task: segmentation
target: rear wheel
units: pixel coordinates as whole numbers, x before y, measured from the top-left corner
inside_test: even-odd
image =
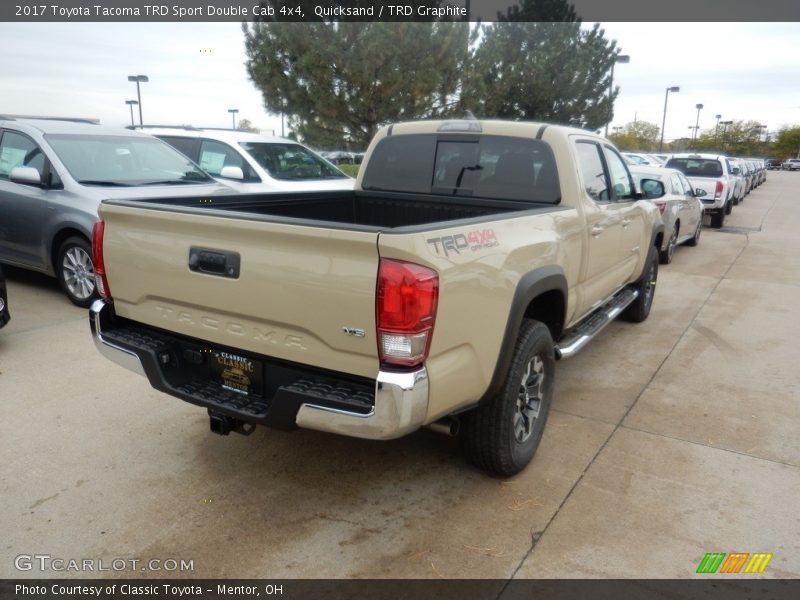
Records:
[[[677,224],[673,227],[668,243],[667,248],[659,252],[659,262],[662,264],[670,264],[673,258],[678,236],[678,227]]]
[[[718,229],[722,227],[724,223],[725,217],[725,209],[723,208],[714,213],[710,214],[710,227]]]
[[[55,268],[58,280],[63,290],[71,302],[76,305],[84,308],[88,307],[95,298],[95,273],[92,258],[91,246],[87,240],[78,236],[69,238],[63,242],[58,252]]]
[[[638,292],[638,296],[625,310],[622,314],[622,318],[628,321],[637,323],[646,320],[649,315],[654,297],[658,272],[658,253],[655,246],[651,246],[648,255],[645,269],[641,278],[630,287]]]
[[[724,209],[726,215],[730,215],[732,213],[733,203],[730,201],[728,201],[725,206]]]
[[[462,449],[470,462],[494,475],[510,476],[520,472],[531,460],[542,437],[553,396],[555,366],[554,345],[549,329],[541,322],[525,319],[522,325],[506,380],[499,393],[487,403],[462,415],[461,441]]]

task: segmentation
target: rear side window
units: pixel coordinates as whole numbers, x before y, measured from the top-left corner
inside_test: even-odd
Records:
[[[244,176],[244,180],[248,182],[259,181],[243,157],[234,149],[226,144],[213,140],[203,139],[200,146],[199,161],[200,167],[207,172],[215,176],[220,176],[223,168],[230,166],[241,168]]]
[[[721,163],[715,159],[689,158],[671,158],[666,165],[669,168],[674,168],[679,170],[688,176],[713,177],[719,177],[723,175],[723,171]]]
[[[538,202],[556,204],[560,201],[560,187],[554,158],[550,146],[539,140],[506,136],[459,137],[425,134],[387,137],[378,143],[368,163],[363,182],[364,189],[440,194]]]

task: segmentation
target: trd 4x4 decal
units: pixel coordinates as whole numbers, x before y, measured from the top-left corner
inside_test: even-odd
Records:
[[[485,229],[481,230],[473,230],[468,232],[426,239],[426,242],[433,247],[436,253],[448,256],[452,253],[461,254],[461,252],[467,250],[476,251],[496,246],[499,244],[493,229]]]

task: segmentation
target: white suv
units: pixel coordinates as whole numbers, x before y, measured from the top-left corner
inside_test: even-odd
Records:
[[[355,180],[301,144],[289,139],[233,130],[188,127],[136,126],[142,131],[163,140],[191,159],[207,172],[238,191],[245,193],[256,193],[286,191],[308,191],[353,190]]]
[[[781,168],[783,170],[789,170],[793,171],[796,170],[800,170],[800,159],[794,158],[790,158],[792,159],[788,159],[782,163]]]

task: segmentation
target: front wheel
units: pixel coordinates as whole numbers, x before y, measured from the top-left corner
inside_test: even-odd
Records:
[[[644,272],[641,278],[630,287],[638,292],[637,298],[628,306],[622,314],[622,318],[628,321],[637,323],[646,320],[649,315],[654,297],[658,272],[658,254],[655,246],[651,246],[648,255]]]
[[[553,396],[555,367],[554,344],[548,327],[541,322],[525,319],[523,323],[516,343],[511,365],[505,382],[499,393],[487,403],[462,415],[461,442],[462,448],[469,461],[491,474],[503,476],[512,476],[524,469],[531,460],[541,440]]]
[[[58,280],[63,290],[71,302],[77,306],[85,308],[89,306],[96,297],[95,290],[95,274],[91,246],[88,241],[80,237],[70,237],[62,243],[58,253],[55,267]]]

